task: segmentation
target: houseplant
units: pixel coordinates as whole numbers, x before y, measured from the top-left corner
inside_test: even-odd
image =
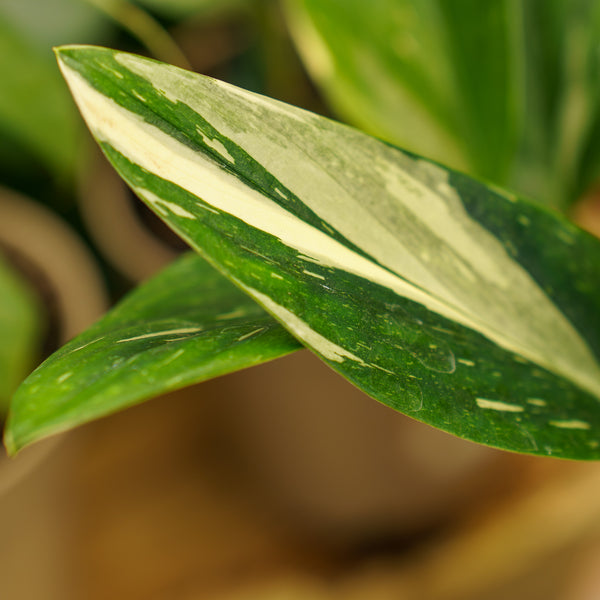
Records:
[[[521,539],[525,537],[535,538],[540,545],[540,537],[536,534],[540,531],[547,532],[549,536],[556,535],[558,531],[558,536],[555,540],[560,538],[560,543],[565,544],[561,532],[565,531],[561,528],[561,524],[565,524],[567,522],[563,517],[566,515],[561,514],[561,510],[562,504],[554,502],[551,497],[549,503],[547,498],[542,498],[538,504],[545,507],[551,507],[556,505],[557,510],[554,516],[557,518],[553,519],[552,517],[540,520],[540,512],[536,510],[533,505],[529,508],[532,508],[531,512],[526,516],[529,517],[522,520],[526,523],[531,527],[526,527],[522,530],[520,526],[517,526],[518,522],[517,518],[514,528],[507,528],[513,532],[513,539]],[[465,560],[461,563],[458,557],[463,557],[464,559],[464,554],[455,552],[455,549],[451,549],[447,554],[455,558],[453,565],[457,566],[458,564],[459,568],[454,568],[453,572],[458,574],[462,572],[462,565],[469,564],[471,568],[469,570],[469,581],[473,578],[473,569],[477,570],[477,562],[478,562],[475,558],[479,559],[481,554],[485,557],[482,563],[486,563],[486,559],[489,555],[481,551],[481,547],[478,543],[476,546],[476,550],[470,560]],[[506,570],[502,570],[506,568],[504,561],[497,559],[497,555],[493,552],[492,552],[491,556],[496,557],[496,560],[493,561],[494,567],[498,569],[498,573],[500,573],[500,576],[506,576]],[[159,326],[152,330],[152,324],[149,324],[149,328],[144,329],[140,329],[133,333],[129,333],[121,337],[127,337],[127,335],[134,337],[137,335],[144,335],[150,332],[159,332]],[[136,318],[139,317],[139,312],[137,316],[134,311],[130,315],[129,323],[124,315],[121,324],[128,325],[135,325]],[[528,562],[523,559],[522,555],[516,554],[511,551],[511,555],[513,558],[513,563],[519,563],[522,570],[524,564]],[[582,497],[594,498],[594,493],[589,494],[589,490],[593,490],[595,486],[583,486],[583,490]],[[579,493],[577,490],[582,486],[572,485],[569,482],[569,489],[573,494],[573,499],[575,499]],[[151,298],[144,300],[142,296],[138,296],[138,306],[141,304],[147,307],[151,303]],[[542,469],[549,464],[549,461],[540,460],[533,463]],[[131,440],[132,444],[138,444],[137,430],[132,430],[132,438]],[[561,465],[567,472],[571,465],[567,464],[562,465],[555,463],[552,464],[557,466],[555,467],[560,469]],[[393,142],[393,138],[384,132],[381,132],[378,134],[384,137],[388,140]],[[145,384],[147,379],[142,373],[142,377],[138,377],[137,384],[141,382]],[[181,295],[178,297],[179,305],[186,303],[184,301],[185,297],[180,294]],[[196,311],[196,313],[200,312],[196,302],[195,305],[191,307],[191,312]],[[193,326],[190,322],[182,324],[180,328],[188,328]],[[544,543],[545,552],[548,552],[547,548],[553,548],[552,544]],[[556,147],[556,140],[552,140],[550,148],[554,150]],[[254,349],[258,352],[252,351],[256,359],[256,357],[260,356],[260,352],[258,349]],[[115,325],[120,319],[115,319],[113,314],[112,326],[116,326]],[[163,313],[163,317],[168,320],[170,316],[167,309],[167,314]],[[395,575],[396,567],[394,566],[390,573],[393,577]],[[178,373],[172,372],[168,375],[171,377],[175,377]],[[554,527],[548,527],[548,523],[554,523],[558,526]],[[65,373],[66,370],[56,373],[57,377]],[[178,289],[180,290],[184,288],[178,288],[172,283],[174,292]],[[541,199],[541,195],[538,193],[532,194],[539,199]],[[561,7],[559,6],[563,3],[558,2],[553,4],[553,6]],[[464,508],[466,513],[470,513],[470,509],[466,506]],[[586,511],[576,511],[578,515],[584,514]],[[565,482],[555,481],[557,488],[560,484]],[[439,501],[443,503],[447,500],[444,498],[440,498]],[[337,114],[342,114],[340,109],[336,108]],[[168,352],[163,355],[165,359],[169,357]],[[93,434],[95,430],[93,428],[87,431]],[[405,2],[401,2],[399,1],[394,4],[408,4]],[[364,13],[361,22],[362,22],[366,19],[366,15]],[[575,524],[579,523],[582,521],[575,518]],[[349,3],[344,3],[345,7],[350,8]],[[344,115],[347,119],[351,119],[351,115]],[[184,380],[180,380],[179,384],[183,384],[186,382]],[[180,327],[177,325],[173,325],[174,330]],[[189,283],[190,287],[194,287],[190,279]],[[111,437],[109,433],[105,441],[107,441]],[[482,597],[475,592],[474,597]],[[553,97],[560,97],[560,94],[554,94]],[[247,328],[246,332],[249,333],[253,330]],[[439,456],[443,456],[447,458],[444,453],[440,453]],[[110,424],[106,423],[106,429],[107,431]],[[529,3],[529,6],[535,6],[535,3]],[[364,108],[363,114],[365,114],[368,108]],[[531,525],[531,523],[537,523],[538,530],[535,525]],[[418,551],[410,554],[419,555]],[[313,3],[314,7],[315,5],[318,9],[318,3]],[[566,206],[574,197],[564,204]],[[411,145],[404,142],[400,145]],[[180,340],[180,342],[174,342],[177,343],[183,343],[185,340]],[[172,415],[173,408],[171,405],[171,413],[167,413]],[[494,81],[494,78],[490,76],[490,81]],[[121,459],[119,459],[119,463],[124,462],[121,457]],[[477,505],[477,509],[481,509],[481,505]],[[122,514],[123,518],[126,518],[126,513]],[[189,260],[193,261],[195,257],[191,257]],[[132,308],[135,306],[131,303],[129,306]],[[161,317],[160,311],[157,312],[158,316]],[[478,3],[474,3],[473,9],[478,7],[474,6]],[[519,460],[515,460],[516,464],[519,464]],[[89,341],[93,341],[93,338],[88,338]],[[594,136],[590,136],[590,138],[592,141]],[[117,339],[117,337],[113,337],[113,341]],[[509,505],[506,510],[510,509],[510,503]],[[518,514],[519,510],[513,511]],[[377,434],[379,437],[380,433],[378,430]],[[431,448],[427,448],[425,449],[431,451]],[[147,312],[144,313],[144,315],[148,316]],[[364,422],[365,427],[369,426]],[[464,444],[465,447],[469,446],[468,444]],[[146,388],[146,392],[151,393]],[[306,6],[310,5],[307,1]],[[454,7],[458,6],[455,2]],[[388,420],[392,421],[394,419],[391,418]],[[334,3],[330,3],[330,8],[332,4],[336,4]],[[514,6],[519,3],[513,3]],[[533,172],[533,170],[529,170],[528,172]],[[241,331],[238,337],[242,335]],[[257,373],[261,373],[261,371],[256,371]],[[460,542],[458,545],[460,551]],[[104,447],[101,452],[105,451]],[[477,580],[477,578],[475,575],[474,579]],[[425,3],[421,3],[419,4],[425,5]],[[574,3],[570,3],[570,5],[574,5]],[[568,4],[564,4],[564,8]],[[489,36],[487,37],[493,38],[493,36]],[[161,288],[164,286],[156,286]],[[240,325],[239,321],[236,325]],[[148,383],[152,385],[152,381]],[[158,387],[160,389],[160,381]],[[136,388],[140,387],[136,384]],[[343,413],[343,409],[339,412]],[[133,413],[130,417],[134,417]],[[344,427],[344,425],[340,425],[340,427]],[[459,485],[457,481],[455,485]],[[487,5],[492,4],[490,3],[486,3]],[[193,339],[188,341],[193,342]],[[134,368],[136,363],[133,363]],[[272,366],[277,367],[277,364]],[[568,492],[565,490],[565,495]],[[125,363],[127,359],[122,362]],[[468,3],[464,3],[465,6]],[[496,5],[501,3],[495,3]],[[476,70],[472,71],[476,73]],[[151,339],[150,337],[145,339]],[[185,356],[185,352],[184,354],[181,356]],[[125,366],[122,363],[121,366]],[[255,378],[259,375],[255,375]],[[101,369],[99,372],[102,373]],[[175,363],[177,360],[175,358]],[[115,389],[114,391],[119,391]],[[445,467],[440,467],[443,469]],[[442,568],[442,573],[444,570]],[[383,36],[380,38],[383,39]],[[164,322],[161,324],[164,325]],[[552,514],[552,511],[549,512]],[[168,305],[166,308],[168,309]],[[97,358],[101,358],[100,356]],[[130,356],[127,358],[131,358]],[[158,390],[155,388],[157,392]],[[143,421],[143,417],[141,420]],[[164,452],[164,448],[162,451]],[[433,577],[430,579],[434,579]],[[590,21],[591,24],[591,18]]]

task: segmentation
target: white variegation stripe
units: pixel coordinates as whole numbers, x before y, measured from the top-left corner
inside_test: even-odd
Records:
[[[306,323],[296,315],[288,310],[284,307],[274,302],[270,297],[265,295],[254,289],[245,286],[248,291],[271,313],[285,323],[288,329],[327,359],[337,362],[341,362],[348,359],[364,366],[365,364],[360,358],[316,332]]]
[[[537,407],[542,407],[542,408],[547,406],[547,402],[545,400],[537,398],[528,398],[527,401],[530,404]]]
[[[489,410],[493,410],[503,412],[514,412],[512,413],[524,412],[524,408],[522,406],[509,403],[482,398],[476,398],[476,403],[480,408]]]
[[[158,212],[164,216],[168,216],[168,211],[180,217],[188,219],[195,220],[196,216],[178,205],[159,197],[151,192],[146,192],[145,198],[149,203],[153,205]]]
[[[121,343],[140,340],[144,339],[148,339],[158,337],[162,337],[175,334],[186,334],[197,333],[203,330],[201,329],[203,328],[193,327],[191,328],[182,328],[163,331],[154,332],[143,334],[128,338],[117,340],[116,344],[117,343]]]
[[[445,171],[424,162],[420,164],[368,138],[337,126],[333,132],[320,124],[318,129],[313,128],[315,117],[233,88],[207,83],[211,92],[206,100],[189,91],[191,77],[197,87],[200,81],[193,75],[126,55],[117,55],[126,66],[149,79],[158,90],[168,89],[169,100],[185,102],[206,117],[210,115],[212,125],[247,151],[321,217],[356,244],[411,282],[401,279],[299,219],[214,164],[93,89],[80,75],[61,64],[78,104],[95,135],[141,167],[184,188],[218,210],[231,214],[250,225],[274,236],[316,262],[348,272],[391,289],[441,315],[473,329],[508,350],[521,354],[554,372],[567,376],[600,397],[600,368],[582,338],[521,266],[505,252],[498,240],[467,215],[456,192],[447,184]],[[347,153],[339,159],[319,155],[310,158],[284,127],[290,121],[307,124],[313,137],[321,136],[331,147]],[[286,121],[277,135],[259,124],[249,101]],[[238,107],[229,105],[236,95],[249,110],[240,118]],[[331,174],[336,160],[346,182],[343,186]],[[352,145],[333,138],[342,131],[355,140]],[[389,228],[397,219],[408,219],[408,225]],[[364,164],[373,172],[355,170],[355,163]],[[355,186],[360,197],[350,195],[346,186]],[[363,146],[364,152],[356,154],[346,149]],[[383,188],[374,184],[374,178],[384,182]],[[403,245],[399,230],[409,239]],[[140,190],[143,195],[154,194],[149,190]],[[436,250],[436,242],[446,253]]]
[[[550,421],[548,425],[562,429],[585,430],[589,430],[591,427],[589,423],[583,421],[577,420],[564,420],[560,421]]]

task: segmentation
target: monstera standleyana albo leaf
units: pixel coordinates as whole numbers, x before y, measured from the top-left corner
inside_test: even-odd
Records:
[[[589,459],[600,457],[600,243],[560,218],[525,201],[408,154],[346,126],[207,78],[133,55],[92,47],[64,47],[58,51],[60,65],[86,121],[110,160],[132,188],[171,227],[328,364],[374,398],[417,419],[473,441],[522,452]]]
[[[62,348],[37,369],[22,385],[13,399],[5,434],[5,444],[10,453],[14,453],[28,443],[108,414],[162,393],[276,358],[302,347],[279,324],[246,295],[219,274],[200,257],[193,253],[180,259],[134,291],[94,326]]]

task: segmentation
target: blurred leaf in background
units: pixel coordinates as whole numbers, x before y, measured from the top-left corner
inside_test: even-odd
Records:
[[[0,95],[0,156],[3,162],[2,170],[6,172],[15,165],[31,173],[42,166],[63,183],[73,178],[77,153],[77,142],[80,125],[68,94],[59,76],[51,49],[53,45],[68,39],[75,43],[101,41],[106,32],[106,21],[95,10],[79,0],[4,0],[0,5],[0,72],[2,79],[2,89]]]
[[[46,168],[62,179],[73,177],[76,154],[76,142],[79,125],[64,87],[56,75],[52,62],[34,47],[12,27],[0,18],[0,72],[2,76],[2,92],[0,96],[0,136],[5,155],[12,161],[18,161],[20,157],[18,150],[20,145],[26,152],[31,152]],[[36,167],[29,162],[29,168]]]
[[[526,71],[531,80],[528,95],[536,104],[527,108],[525,126],[535,128],[537,114],[543,115],[547,121],[539,124],[537,134],[525,129],[524,142],[542,138],[542,146],[536,147],[535,156],[544,156],[544,148],[552,153],[545,164],[544,176],[552,187],[547,195],[555,194],[558,205],[566,206],[581,196],[600,177],[600,3],[595,0],[536,0],[524,3],[526,28],[525,38],[528,45],[526,55],[531,62]],[[529,171],[524,161],[521,170],[524,177]],[[539,96],[536,100],[535,88]]]
[[[0,7],[0,14],[19,34],[25,40],[39,51],[45,54],[54,46],[63,43],[65,39],[71,39],[73,43],[96,43],[105,38],[110,28],[110,23],[95,9],[85,0],[2,0]]]
[[[538,200],[562,209],[572,204],[597,176],[600,164],[600,110],[598,100],[598,46],[600,42],[600,4],[594,0],[488,0],[376,0],[367,4],[357,0],[287,0],[288,20],[303,58],[339,116],[382,138],[466,172],[515,189]]]
[[[461,1],[449,3],[438,0],[379,0],[366,4],[360,0],[291,0],[289,22],[307,66],[339,114],[368,132],[457,168],[467,169],[497,180],[505,180],[509,166],[509,157],[515,146],[518,96],[515,84],[518,67],[513,20],[517,17],[497,2]]]
[[[11,269],[1,254],[0,257],[0,423],[8,406],[8,401],[18,385],[34,365],[32,357],[37,354],[41,325],[40,311],[35,296],[18,274]]]

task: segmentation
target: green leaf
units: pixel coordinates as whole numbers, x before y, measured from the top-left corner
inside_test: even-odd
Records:
[[[0,338],[1,342],[0,347],[0,422],[2,421],[6,411],[10,397],[34,364],[40,334],[41,324],[40,308],[33,294],[24,281],[14,272],[0,254]]]
[[[0,134],[18,141],[27,148],[54,173],[61,177],[68,177],[73,175],[76,157],[78,126],[75,114],[50,58],[50,53],[45,57],[14,29],[0,17],[0,71],[2,78],[2,90],[0,94]]]
[[[11,455],[32,442],[133,405],[154,396],[273,359],[298,349],[300,345],[251,299],[220,275],[199,256],[189,253],[135,290],[96,324],[62,348],[30,375],[13,398],[5,434],[5,444]]]
[[[545,203],[563,209],[573,203],[600,174],[600,86],[598,48],[600,41],[600,4],[595,0],[498,0],[483,2],[476,0],[379,0],[367,4],[358,0],[287,0],[290,26],[304,61],[335,110],[345,119],[385,139],[469,173],[514,188]]]
[[[591,184],[597,183],[600,176],[600,139],[597,135],[600,131],[600,57],[598,51],[600,44],[600,4],[594,0],[577,0],[566,3],[567,7],[558,18],[568,19],[570,26],[566,31],[562,40],[562,50],[561,75],[565,90],[560,96],[558,127],[559,143],[559,152],[556,158],[556,164],[564,175],[565,183],[565,191],[571,201],[576,200],[584,193]]]
[[[379,0],[367,3],[361,0],[287,0],[290,26],[305,62],[336,111],[345,119],[368,132],[451,166],[501,183],[507,181],[516,147],[520,113],[520,68],[518,63],[520,14],[517,3],[510,1],[448,0]]]
[[[107,20],[84,0],[24,0],[3,0],[0,4],[0,18],[10,24],[15,31],[32,46],[43,52],[46,57],[51,54],[51,47],[67,40],[71,43],[81,42],[98,43],[106,39],[110,34]]]
[[[376,399],[419,420],[474,441],[516,451],[585,459],[600,458],[600,243],[561,218],[526,201],[409,154],[355,130],[301,110],[180,69],[124,53],[91,47],[66,47],[58,50],[59,63],[88,125],[123,178],[160,217],[333,368]]]
[[[597,129],[600,116],[600,87],[598,51],[600,40],[600,4],[594,0],[531,0],[520,4],[523,15],[523,61],[525,88],[525,117],[522,121],[521,146],[515,161],[514,185],[547,201],[560,208],[566,208],[580,197],[599,172],[600,142]]]

